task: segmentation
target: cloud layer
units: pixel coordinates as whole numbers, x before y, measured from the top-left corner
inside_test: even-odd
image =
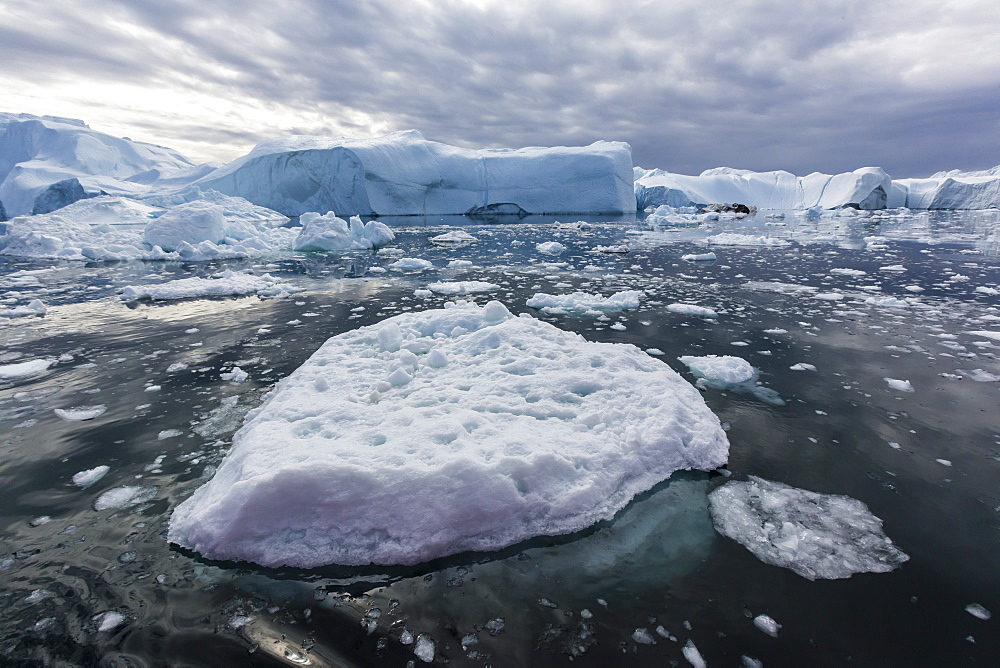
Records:
[[[884,166],[893,176],[918,176],[949,168],[978,169],[1000,164],[1000,2],[895,0],[876,3],[840,0],[705,3],[701,0],[534,2],[506,0],[372,0],[368,2],[221,0],[46,2],[0,0],[6,19],[0,26],[0,79],[6,111],[79,117],[102,131],[169,145],[199,160],[230,160],[263,138],[285,134],[341,134],[367,136],[413,127],[431,139],[468,147],[586,144],[601,138],[629,141],[636,164],[692,174],[715,166],[836,172],[868,165]]]

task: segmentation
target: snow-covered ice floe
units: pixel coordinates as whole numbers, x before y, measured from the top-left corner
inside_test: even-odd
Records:
[[[709,388],[719,390],[748,393],[763,401],[772,405],[783,406],[785,402],[776,391],[758,384],[758,372],[750,363],[740,357],[708,355],[706,356],[682,356],[677,359],[685,364],[697,379],[695,385],[701,389]]]
[[[250,561],[269,566],[313,567],[328,564],[413,564],[468,550],[493,551],[534,536],[565,534],[611,517],[637,495],[681,469],[714,469],[727,461],[728,443],[722,428],[697,391],[668,366],[631,345],[592,342],[529,316],[516,317],[495,300],[482,307],[462,301],[442,309],[405,314],[333,337],[289,377],[280,382],[234,437],[233,446],[213,478],[173,511],[168,538],[209,558]]]
[[[179,279],[158,284],[127,286],[121,289],[120,297],[122,301],[133,301],[145,299],[156,300],[172,300],[211,296],[235,296],[253,294],[272,297],[283,296],[297,289],[292,286],[282,284],[281,280],[266,274],[259,276],[227,270],[214,277],[208,278],[194,277]]]
[[[550,314],[568,314],[599,315],[603,313],[616,312],[638,308],[644,292],[633,290],[616,292],[608,297],[580,292],[558,295],[543,293],[537,293],[525,302],[528,307],[537,309]]]
[[[787,568],[810,580],[847,578],[856,573],[891,571],[910,558],[883,533],[882,521],[873,515],[864,503],[848,496],[817,493],[750,476],[747,482],[730,481],[709,494],[710,511],[717,530],[745,547],[763,562]]]

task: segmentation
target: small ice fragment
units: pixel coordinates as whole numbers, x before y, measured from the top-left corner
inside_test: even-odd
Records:
[[[909,380],[902,380],[885,377],[884,379],[891,388],[899,391],[912,393],[914,390]]]
[[[809,364],[800,362],[796,364],[789,367],[790,370],[801,371],[816,371],[816,366]]]
[[[581,618],[585,619],[589,619],[593,617],[593,613],[588,609],[584,608],[579,613]]]
[[[703,317],[711,319],[718,318],[718,313],[713,309],[696,305],[683,303],[674,303],[667,306],[667,310],[673,313]]]
[[[166,430],[163,430],[158,433],[157,438],[159,440],[163,440],[174,437],[181,436],[184,432],[178,429],[170,429]]]
[[[565,251],[566,247],[562,243],[551,241],[553,242],[545,242],[536,244],[536,250],[541,253],[551,255],[558,255]]]
[[[988,621],[992,616],[991,612],[979,603],[971,603],[965,607],[965,611],[977,618],[984,621]]]
[[[93,506],[95,510],[100,511],[108,509],[119,509],[129,507],[150,500],[156,496],[159,489],[155,486],[123,486],[110,489],[101,494],[94,502]]]
[[[6,365],[0,365],[0,380],[7,380],[24,378],[36,375],[45,371],[56,361],[52,359],[38,359]]]
[[[150,386],[145,387],[144,392],[149,393],[157,392],[161,390],[161,386],[159,385],[150,385]]]
[[[417,637],[413,650],[414,655],[422,661],[426,663],[433,662],[435,654],[435,641],[425,634],[420,634]]]
[[[753,622],[756,627],[763,632],[773,637],[777,637],[779,631],[782,625],[778,624],[773,618],[765,614],[761,614],[754,618]]]
[[[682,255],[681,259],[685,261],[696,262],[709,261],[713,261],[717,259],[716,253],[712,252],[700,254],[688,254]]]
[[[105,405],[98,405],[96,406],[84,406],[67,409],[54,409],[55,414],[66,421],[84,421],[96,418],[105,413],[107,409]]]
[[[706,668],[707,664],[692,640],[688,639],[682,650],[682,653],[685,659],[695,668]]]
[[[34,518],[29,521],[29,525],[33,527],[37,527],[45,524],[51,521],[51,516],[45,515]]]
[[[952,462],[950,460],[944,459],[935,459],[936,462],[945,466],[950,467],[952,466]]]
[[[99,621],[98,632],[106,632],[114,630],[123,624],[127,620],[121,613],[114,611],[109,611],[92,618],[96,621]]]
[[[763,668],[764,666],[763,662],[753,657],[746,655],[741,656],[740,668]]]
[[[641,627],[635,629],[631,635],[631,637],[637,644],[648,645],[656,644],[657,643],[646,627]]]
[[[171,373],[187,369],[188,365],[182,362],[178,362],[172,364],[167,367],[166,372]]]
[[[110,467],[106,465],[101,465],[91,469],[81,471],[73,475],[72,480],[73,484],[85,488],[95,483],[105,476],[109,472]]]

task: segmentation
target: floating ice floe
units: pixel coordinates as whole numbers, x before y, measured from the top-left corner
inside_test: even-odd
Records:
[[[564,252],[566,248],[564,245],[558,242],[550,241],[552,242],[544,242],[536,244],[536,250],[541,253],[549,255],[558,255]]]
[[[693,254],[688,254],[682,255],[681,259],[685,261],[696,262],[703,262],[714,261],[718,258],[714,252],[707,252],[709,253]]]
[[[398,271],[409,271],[418,272],[435,268],[431,261],[418,258],[411,258],[403,257],[398,260],[388,265],[388,268]]]
[[[599,245],[593,248],[594,252],[609,254],[628,254],[630,251],[629,246],[622,244],[616,245]]]
[[[772,637],[777,637],[779,631],[782,625],[777,623],[773,618],[765,614],[760,614],[754,618],[753,622],[756,627],[763,632]]]
[[[461,302],[442,309],[405,314],[331,338],[291,376],[280,382],[234,437],[232,448],[211,480],[177,508],[170,521],[169,539],[209,558],[253,561],[262,565],[311,567],[327,564],[413,564],[467,550],[494,551],[534,536],[570,533],[611,517],[636,495],[682,469],[713,469],[727,461],[728,444],[723,430],[696,390],[664,364],[631,345],[587,342],[580,336],[527,316],[515,317],[498,301],[482,306]]]
[[[264,296],[276,296],[280,291],[282,281],[267,274],[257,276],[247,273],[240,273],[227,270],[212,278],[193,277],[169,281],[165,283],[136,286],[126,286],[121,289],[120,297],[122,301],[134,301],[143,299],[158,300],[171,300],[213,296],[235,296],[253,294],[260,294]]]
[[[776,391],[758,384],[758,371],[745,360],[739,357],[710,355],[706,356],[682,356],[677,359],[686,365],[697,379],[695,385],[699,388],[748,393],[769,404],[782,407],[786,403]]]
[[[110,471],[110,467],[106,465],[101,465],[94,468],[81,471],[73,475],[72,480],[73,484],[84,488],[89,487],[104,477]]]
[[[972,603],[965,606],[965,611],[971,615],[981,620],[986,621],[990,620],[993,614],[986,608],[980,604],[976,603]]]
[[[667,310],[673,313],[709,318],[713,319],[718,317],[718,313],[713,309],[692,304],[680,303],[674,303],[667,306]]]
[[[123,486],[110,489],[99,495],[93,504],[94,509],[98,511],[113,509],[123,509],[152,500],[158,492],[158,486]]]
[[[841,495],[821,494],[750,476],[747,482],[731,481],[714,490],[709,496],[710,510],[717,530],[745,547],[763,562],[787,568],[810,580],[847,578],[856,573],[890,571],[909,559],[883,532],[881,520],[873,515],[862,501]]]
[[[705,240],[708,244],[735,246],[785,247],[790,245],[789,241],[782,239],[763,236],[750,235],[734,233],[720,233],[709,237]]]
[[[428,284],[427,289],[438,294],[451,295],[463,295],[492,292],[500,289],[499,285],[494,284],[482,281],[452,281],[448,282],[439,282]]]
[[[44,315],[47,311],[47,306],[40,299],[35,299],[30,301],[27,305],[18,306],[11,309],[4,309],[0,310],[0,317],[22,317]]]
[[[331,211],[324,215],[313,212],[304,213],[300,217],[302,229],[291,245],[295,251],[331,251],[360,250],[377,248],[393,241],[396,237],[387,225],[376,221],[362,222],[360,217],[354,215],[348,222],[338,217]]]
[[[108,408],[104,405],[96,405],[94,406],[84,406],[65,409],[53,409],[56,415],[66,421],[84,421],[94,419],[105,413]]]
[[[10,380],[30,377],[42,373],[55,363],[55,359],[36,359],[28,361],[5,365],[0,365],[0,380]]]
[[[558,295],[543,293],[537,293],[525,302],[528,307],[537,309],[550,314],[575,314],[594,315],[639,308],[642,291],[631,290],[614,293],[608,297],[580,292]]]
[[[462,244],[477,241],[477,237],[463,230],[454,230],[429,238],[430,242],[445,244]]]
[[[884,379],[890,388],[898,391],[911,393],[915,391],[909,380],[894,379],[886,377]]]
[[[1000,331],[972,330],[974,331],[967,331],[966,333],[973,336],[985,338],[1000,341]]]
[[[811,364],[799,362],[789,367],[790,370],[799,371],[815,371],[817,370],[815,366]]]

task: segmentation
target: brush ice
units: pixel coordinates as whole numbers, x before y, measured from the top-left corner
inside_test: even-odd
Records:
[[[335,211],[351,215],[415,215],[462,214],[490,209],[491,205],[517,205],[517,210],[535,214],[553,213],[591,213],[624,214],[635,212],[631,150],[627,144],[601,141],[586,147],[567,147],[471,150],[429,141],[414,129],[369,139],[341,137],[292,136],[263,141],[248,154],[203,177],[196,185],[241,197],[288,215],[299,215],[308,211]]]
[[[376,221],[362,222],[360,217],[354,216],[348,222],[338,217],[332,212],[323,215],[313,212],[301,214],[300,221],[303,228],[293,243],[293,249],[299,251],[335,251],[376,248],[394,240],[396,235],[384,224]]]
[[[0,365],[0,380],[8,380],[24,378],[40,374],[48,369],[51,365],[55,363],[55,359],[37,359],[28,361],[6,365]]]
[[[548,313],[558,314],[563,313],[608,313],[638,308],[643,292],[633,290],[617,292],[607,297],[580,292],[560,295],[537,293],[526,301],[527,306]]]
[[[171,300],[210,296],[221,296],[254,294],[274,287],[281,282],[267,274],[260,276],[226,270],[215,278],[206,278],[194,277],[170,281],[160,284],[136,286],[126,286],[121,289],[120,297],[122,301],[134,301],[143,299],[158,300]]]
[[[534,536],[565,534],[611,517],[636,495],[682,469],[714,469],[727,461],[728,443],[717,418],[709,411],[699,393],[670,368],[632,345],[595,343],[531,317],[514,317],[499,301],[480,306],[463,302],[441,309],[405,314],[331,338],[291,376],[280,382],[259,408],[251,412],[214,477],[173,511],[168,539],[214,559],[246,560],[269,566],[313,567],[328,564],[413,564],[468,550],[494,551]]]
[[[909,559],[883,532],[881,520],[873,515],[865,504],[851,497],[817,493],[750,476],[747,482],[730,481],[709,494],[710,511],[717,530],[745,547],[763,562],[787,568],[810,580],[847,578],[856,573],[890,571]]]
[[[727,385],[744,383],[753,379],[756,373],[752,365],[744,359],[733,356],[721,356],[711,355],[707,356],[684,356],[677,358],[688,367],[696,377],[705,379],[709,383],[723,386]]]

